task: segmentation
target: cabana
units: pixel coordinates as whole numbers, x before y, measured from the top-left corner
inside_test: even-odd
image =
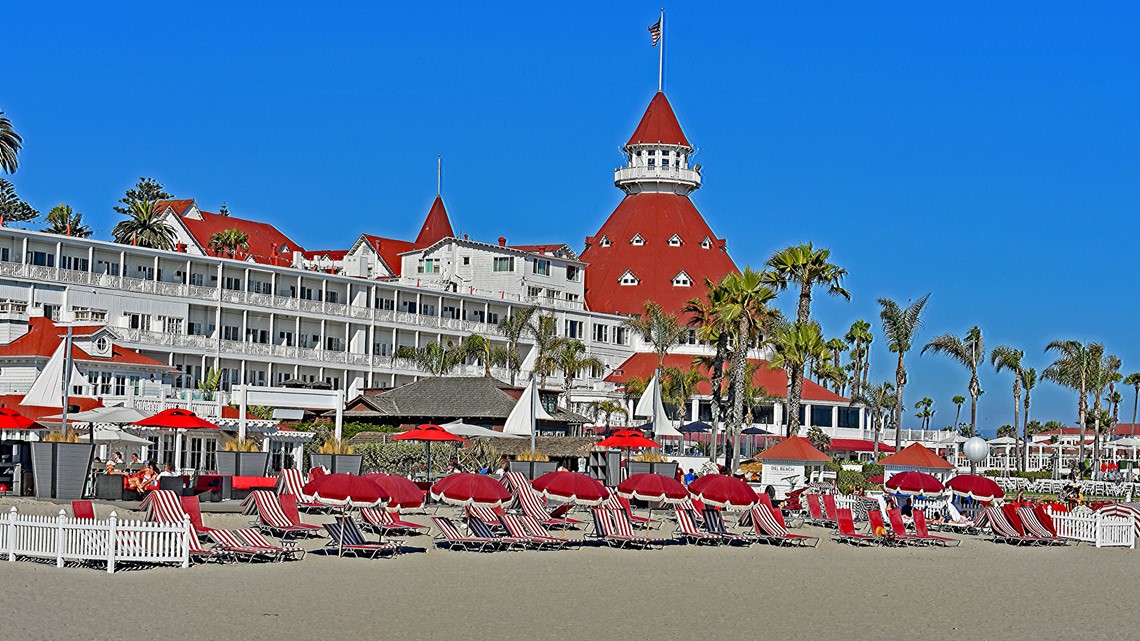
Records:
[[[809,477],[811,469],[816,468],[822,469],[823,465],[832,459],[814,447],[809,440],[798,436],[791,436],[778,444],[761,452],[755,458],[762,462],[761,489],[773,498],[782,499],[790,492],[805,486]]]
[[[884,468],[884,480],[889,480],[892,475],[906,471],[917,471],[929,474],[944,482],[953,474],[956,468],[950,463],[919,443],[914,443],[900,451],[884,458],[879,462]]]

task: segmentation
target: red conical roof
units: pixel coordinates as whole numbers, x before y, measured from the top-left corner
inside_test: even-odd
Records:
[[[673,110],[664,93],[658,92],[653,98],[635,131],[627,143],[627,146],[638,144],[653,144],[658,143],[674,145],[680,145],[691,148],[690,144],[684,134]]]
[[[415,241],[416,247],[428,246],[444,238],[453,237],[454,234],[441,196],[437,195],[430,209],[426,219]]]
[[[738,269],[726,252],[723,240],[718,239],[688,197],[669,193],[647,193],[627,195],[594,236],[589,238],[580,259],[588,264],[586,271],[586,303],[591,310],[608,313],[641,314],[645,301],[652,300],[668,312],[679,314],[686,301],[705,294],[704,278],[717,282]],[[635,285],[621,285],[619,281],[628,270],[639,282]],[[682,271],[689,278],[690,286],[674,286],[673,281]],[[670,246],[669,241],[675,234],[680,241],[680,246]],[[640,236],[640,244],[633,244],[634,236]],[[603,237],[610,245],[604,246]],[[701,245],[707,239],[707,248]]]

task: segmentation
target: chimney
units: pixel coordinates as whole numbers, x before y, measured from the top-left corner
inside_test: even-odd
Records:
[[[506,246],[507,239],[501,236],[498,238],[498,242],[499,246],[504,247]]]

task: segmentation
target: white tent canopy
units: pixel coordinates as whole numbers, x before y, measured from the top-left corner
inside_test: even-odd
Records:
[[[505,421],[503,433],[511,435],[528,436],[533,435],[532,426],[536,420],[552,420],[552,418],[534,398],[535,386],[532,380],[532,384],[526,387]],[[531,407],[536,408],[533,412]]]
[[[523,438],[523,436],[515,434],[510,434],[479,426],[466,424],[461,421],[455,421],[440,426],[450,433],[461,437],[470,438],[483,437],[513,439]]]
[[[682,434],[677,429],[672,419],[668,416],[661,399],[659,378],[655,374],[648,384],[645,392],[639,400],[634,411],[634,416],[648,416],[653,427],[654,435],[659,437],[663,436],[681,438]]]
[[[61,342],[43,369],[38,375],[27,393],[21,401],[21,405],[41,407],[62,407],[63,399],[63,387],[66,364],[65,346],[69,343],[65,340]],[[87,381],[72,363],[70,379],[70,386],[89,386]]]

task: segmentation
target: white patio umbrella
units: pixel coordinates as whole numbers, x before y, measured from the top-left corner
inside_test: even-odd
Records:
[[[133,408],[115,406],[117,407],[100,407],[76,413],[69,413],[68,420],[74,423],[130,424],[140,420],[148,416]],[[54,415],[43,419],[58,421],[62,419],[62,415]]]
[[[515,434],[510,434],[479,426],[466,424],[461,421],[455,421],[441,426],[447,431],[455,435],[467,438],[476,437],[487,437],[492,438],[515,439],[524,438],[523,436]]]
[[[96,444],[117,445],[151,445],[151,441],[129,433],[117,427],[106,425],[93,425],[92,439]]]

